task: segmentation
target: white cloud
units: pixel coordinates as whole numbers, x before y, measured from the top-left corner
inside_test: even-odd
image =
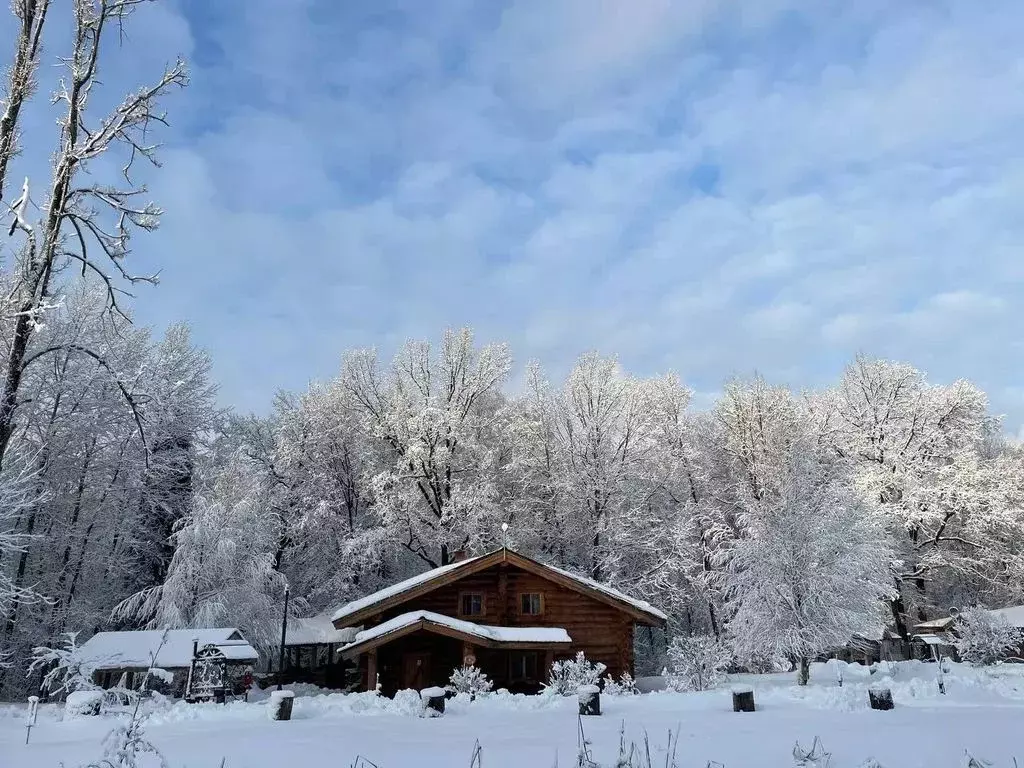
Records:
[[[140,244],[139,262],[163,265],[165,285],[139,302],[141,316],[157,323],[188,316],[214,353],[226,400],[264,408],[272,388],[332,374],[344,347],[394,343],[405,335],[435,337],[447,325],[472,324],[484,337],[509,339],[520,362],[536,356],[559,371],[586,348],[619,354],[625,367],[643,374],[673,368],[702,393],[715,392],[727,376],[757,370],[801,387],[830,381],[856,351],[901,358],[928,369],[935,380],[970,377],[989,390],[995,407],[1024,422],[1024,402],[1007,394],[1016,374],[1001,361],[1021,356],[1011,308],[1024,298],[1019,201],[1024,198],[1024,60],[1018,43],[1024,16],[1009,0],[985,5],[959,0],[942,4],[742,2],[509,1],[503,8],[453,0],[431,6],[299,3],[289,15],[260,11],[216,17],[202,28],[156,17],[138,36],[152,51],[197,46],[195,87],[176,107],[184,126],[152,187],[169,213],[164,231]]]

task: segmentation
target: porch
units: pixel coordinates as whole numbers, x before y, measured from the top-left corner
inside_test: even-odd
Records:
[[[424,612],[401,615],[390,622],[360,633],[342,653],[349,658],[357,658],[364,689],[371,690],[378,681],[382,694],[390,696],[399,690],[447,685],[452,672],[463,665],[475,665],[489,677],[496,688],[506,688],[513,692],[536,693],[546,679],[548,670],[556,656],[568,654],[571,641],[567,633],[559,628],[505,628],[484,626]]]

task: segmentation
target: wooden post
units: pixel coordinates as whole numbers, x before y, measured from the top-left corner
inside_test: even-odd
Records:
[[[271,720],[280,721],[287,721],[291,719],[294,693],[291,691],[275,691],[271,693],[268,708],[268,713]]]
[[[431,687],[422,690],[420,694],[424,707],[423,714],[427,717],[438,717],[443,715],[445,711],[446,692],[444,688],[438,687]]]
[[[871,687],[868,691],[870,708],[874,710],[893,710],[894,704],[890,688],[876,687]]]
[[[578,690],[579,715],[584,716],[598,716],[601,714],[600,709],[600,691],[598,687],[594,685],[583,685]]]
[[[749,687],[737,686],[732,689],[733,712],[755,712],[755,705],[753,689]]]
[[[290,589],[286,587],[284,599],[284,608],[282,620],[279,659],[279,665],[277,691],[281,691],[283,687],[283,678],[285,654],[286,633],[287,629],[288,608]]]
[[[377,652],[375,648],[367,652],[367,676],[366,691],[375,691],[377,683]]]

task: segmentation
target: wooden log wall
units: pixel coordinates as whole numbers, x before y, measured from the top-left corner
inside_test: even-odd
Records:
[[[535,626],[564,628],[572,639],[572,645],[555,650],[554,659],[571,658],[581,649],[590,660],[603,662],[608,668],[608,673],[616,677],[627,671],[633,673],[633,621],[631,617],[605,603],[504,563],[440,587],[430,593],[383,612],[367,622],[367,627],[410,611],[426,610],[479,623],[500,626]],[[484,596],[483,614],[475,616],[462,616],[460,612],[461,596],[466,593],[478,593]],[[543,611],[541,615],[521,615],[521,596],[525,593],[539,593],[543,595]]]

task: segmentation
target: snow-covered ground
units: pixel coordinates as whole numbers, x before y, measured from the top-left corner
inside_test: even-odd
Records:
[[[732,713],[729,687],[701,693],[658,692],[629,697],[602,697],[603,716],[583,719],[592,755],[600,765],[614,765],[623,723],[628,741],[649,734],[655,765],[665,765],[663,749],[670,731],[679,731],[678,766],[702,768],[711,760],[732,768],[792,767],[794,742],[809,747],[816,736],[831,755],[831,768],[860,768],[872,757],[887,768],[964,767],[966,750],[996,766],[1013,766],[1013,756],[1024,766],[1024,665],[1006,665],[987,671],[953,665],[944,697],[937,690],[934,664],[906,663],[881,667],[873,676],[863,667],[847,666],[843,687],[838,687],[833,669],[816,664],[808,688],[796,688],[791,675],[739,676],[730,681],[754,687],[758,712]],[[265,700],[224,706],[169,703],[151,712],[145,734],[163,753],[172,768],[224,768],[350,766],[361,756],[381,768],[460,768],[468,765],[475,741],[480,741],[486,768],[534,766],[575,766],[578,728],[575,699],[494,695],[472,702],[460,698],[449,702],[445,718],[418,718],[419,696],[403,691],[394,701],[365,694],[320,694],[297,687],[292,722],[270,722]],[[102,738],[118,722],[114,716],[63,720],[57,707],[43,706],[29,745],[25,746],[24,706],[0,705],[0,765],[4,768],[71,768],[102,757]],[[868,685],[887,684],[894,694],[896,709],[884,713],[868,709]]]

